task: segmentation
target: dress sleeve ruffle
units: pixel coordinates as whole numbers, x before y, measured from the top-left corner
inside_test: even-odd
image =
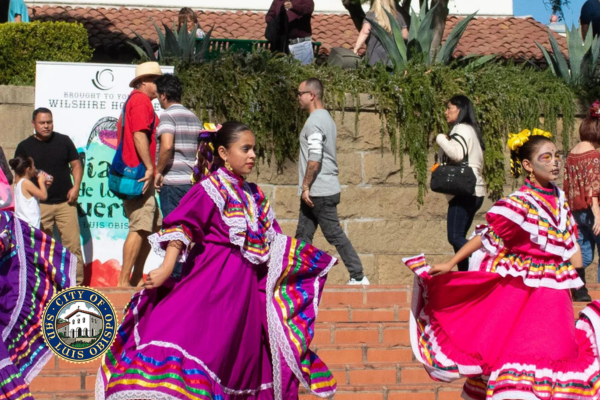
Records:
[[[178,259],[179,262],[186,262],[189,251],[190,245],[192,243],[191,234],[184,226],[180,225],[160,230],[160,231],[148,237],[151,246],[155,253],[164,258],[166,254],[166,249],[170,241],[180,240],[184,245],[184,246]]]
[[[499,216],[510,222],[510,226],[520,229],[528,233],[531,242],[547,253],[561,257],[566,262],[577,252],[576,239],[576,225],[566,202],[564,192],[560,193],[558,210],[559,215],[555,216],[527,194],[520,191],[508,197],[500,200],[488,211],[487,220],[495,219]],[[494,229],[497,235],[506,242],[509,235],[515,235],[514,230],[507,229],[503,230],[495,222]]]

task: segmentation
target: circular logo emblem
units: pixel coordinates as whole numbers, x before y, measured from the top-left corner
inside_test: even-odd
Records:
[[[46,343],[54,353],[64,360],[79,363],[91,361],[103,355],[109,348],[114,340],[118,323],[115,311],[109,300],[99,291],[85,287],[73,287],[62,291],[54,296],[44,311],[42,329]]]

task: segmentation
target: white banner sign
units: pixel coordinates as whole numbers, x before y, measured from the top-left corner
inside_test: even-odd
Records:
[[[79,199],[79,220],[81,233],[83,254],[86,265],[86,275],[91,275],[91,286],[115,286],[121,268],[123,244],[128,232],[128,221],[124,214],[122,202],[108,190],[108,173],[117,145],[117,133],[116,124],[123,106],[131,91],[128,84],[135,76],[135,65],[38,62],[36,70],[35,99],[35,108],[44,107],[52,111],[55,131],[69,136],[75,144],[83,164],[83,177]],[[160,265],[161,260],[152,251],[145,268],[146,272]],[[158,100],[153,100],[154,108],[160,116],[161,109]],[[167,73],[174,73],[173,67],[162,66],[162,72]]]

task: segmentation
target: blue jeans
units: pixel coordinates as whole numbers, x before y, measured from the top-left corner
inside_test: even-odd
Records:
[[[586,209],[588,210],[573,211],[574,218],[577,224],[578,232],[578,237],[577,241],[581,249],[583,267],[585,268],[591,264],[594,258],[595,250],[597,246],[600,250],[600,237],[593,234],[594,217],[591,209]]]
[[[163,185],[160,190],[159,194],[161,211],[163,216],[163,220],[178,206],[182,199],[192,187],[190,183],[189,185]],[[181,278],[182,265],[179,261],[175,265],[172,275],[175,278]]]
[[[459,251],[468,241],[466,237],[471,226],[476,213],[481,207],[485,197],[468,196],[456,196],[449,202],[447,220],[447,234],[448,240],[454,249],[455,253]],[[458,264],[459,271],[467,271],[469,262],[468,258]]]

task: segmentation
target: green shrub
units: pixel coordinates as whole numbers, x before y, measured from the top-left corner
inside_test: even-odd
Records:
[[[448,66],[438,64],[428,67],[418,60],[409,62],[404,74],[389,74],[381,63],[375,69],[362,64],[355,70],[343,70],[337,67],[309,65],[303,66],[289,58],[264,52],[257,52],[245,56],[238,53],[227,53],[214,62],[199,64],[177,64],[176,70],[185,87],[183,102],[205,121],[223,122],[229,120],[238,120],[251,126],[257,138],[258,156],[281,166],[286,159],[296,161],[298,152],[298,134],[307,116],[298,111],[298,102],[295,91],[302,80],[315,76],[325,83],[325,103],[330,109],[342,110],[346,108],[346,93],[354,98],[356,107],[360,109],[359,94],[366,93],[374,99],[381,120],[380,131],[383,149],[384,137],[389,137],[390,150],[397,156],[400,166],[404,155],[409,157],[419,188],[419,201],[422,202],[428,189],[428,154],[435,142],[435,134],[449,131],[444,114],[446,101],[455,94],[465,94],[473,100],[483,131],[486,149],[483,169],[489,196],[495,200],[504,194],[506,160],[505,155],[508,132],[519,132],[524,128],[540,127],[557,134],[558,121],[562,120],[563,135],[562,148],[569,149],[569,135],[573,130],[575,122],[575,99],[586,94],[575,90],[549,71],[540,71],[527,65],[505,65],[493,62],[478,66],[459,67],[456,63]]]
[[[30,23],[14,23],[0,24],[0,84],[23,85],[32,85],[35,80],[35,71],[36,61],[86,62],[91,59],[93,51],[89,44],[87,31],[81,24],[62,22],[34,22]]]

